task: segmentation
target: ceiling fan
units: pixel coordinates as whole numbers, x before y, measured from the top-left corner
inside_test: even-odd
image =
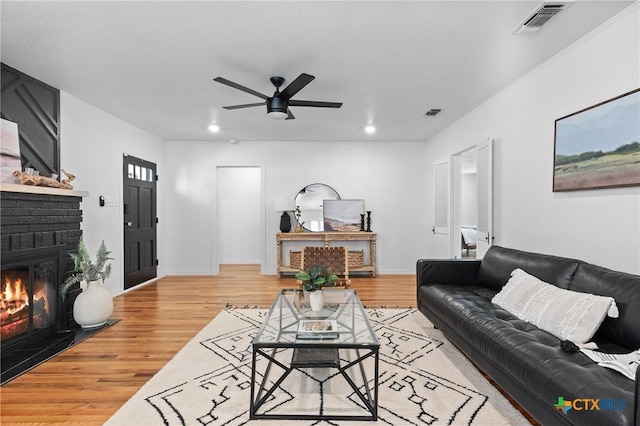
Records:
[[[270,97],[251,89],[233,82],[221,77],[214,78],[215,81],[264,99],[264,102],[227,106],[222,108],[229,110],[266,105],[268,116],[275,119],[295,119],[289,108],[290,106],[310,107],[333,108],[340,108],[343,103],[300,100],[292,100],[291,98],[313,80],[316,78],[306,73],[302,73],[284,89],[280,92],[280,88],[286,80],[282,77],[278,76],[274,76],[270,78],[271,83],[276,87],[274,94]]]

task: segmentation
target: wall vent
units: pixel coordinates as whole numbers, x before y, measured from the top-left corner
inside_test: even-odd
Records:
[[[539,6],[520,24],[516,28],[512,33],[519,34],[528,34],[537,33],[541,28],[545,24],[556,15],[570,6],[571,2],[564,2],[560,3],[556,2],[545,2]]]

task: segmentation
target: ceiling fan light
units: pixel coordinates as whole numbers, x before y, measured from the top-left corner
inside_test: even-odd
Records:
[[[277,111],[273,110],[275,111],[271,111],[267,114],[270,118],[278,120],[286,119],[287,117],[287,112]]]
[[[288,115],[287,113],[288,109],[288,101],[284,99],[278,97],[274,97],[267,100],[267,113],[270,118],[279,120],[286,119]]]

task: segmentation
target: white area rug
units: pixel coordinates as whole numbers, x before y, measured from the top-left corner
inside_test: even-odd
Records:
[[[422,314],[414,309],[367,309],[369,318],[381,342],[380,357],[378,424],[395,425],[530,425],[527,421],[469,362]],[[293,421],[249,420],[251,364],[251,343],[267,311],[262,309],[225,309],[193,339],[106,423],[111,426],[130,425],[326,425],[364,425],[372,422],[342,421]],[[304,369],[295,371],[283,382],[267,404],[268,413],[288,413],[311,414],[322,412],[328,414],[361,413],[361,404],[336,369]]]

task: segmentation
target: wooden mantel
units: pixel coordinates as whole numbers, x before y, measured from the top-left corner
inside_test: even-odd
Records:
[[[19,184],[0,183],[0,191],[5,192],[30,193],[31,194],[56,195],[62,196],[85,197],[89,197],[89,192],[85,191],[63,189],[57,188],[38,186],[23,185]]]

